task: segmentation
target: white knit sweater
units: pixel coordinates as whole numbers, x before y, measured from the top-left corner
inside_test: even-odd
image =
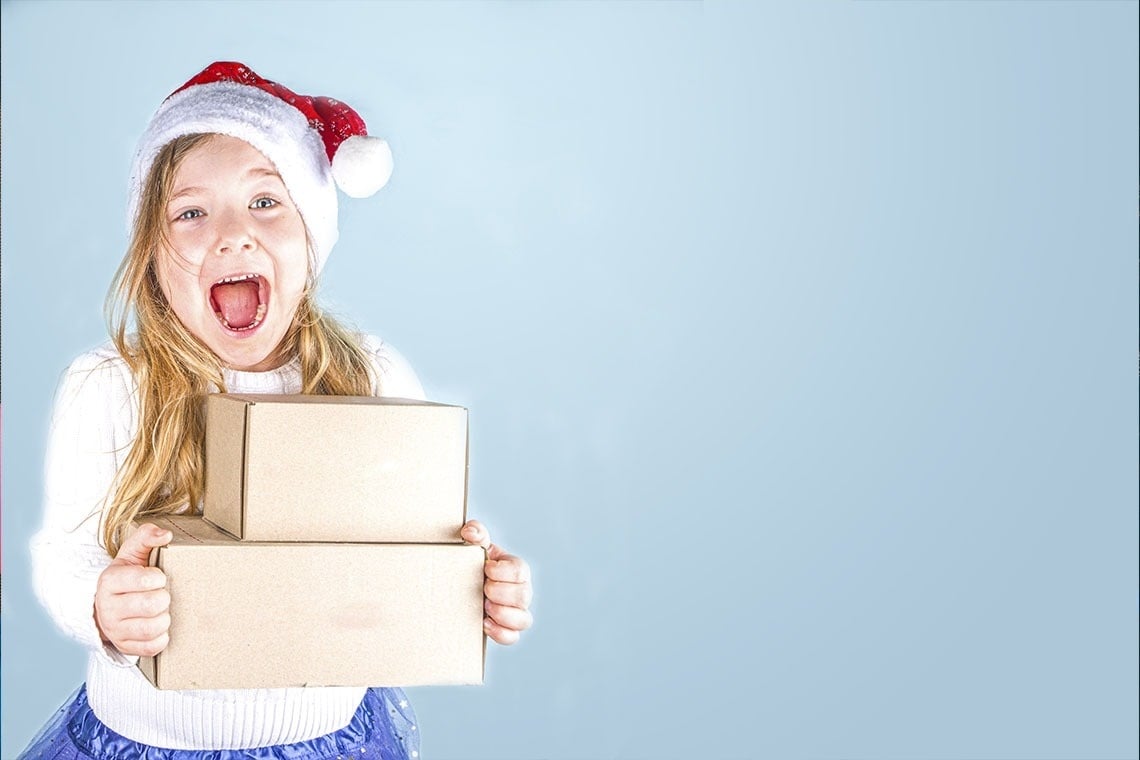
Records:
[[[44,524],[31,542],[36,592],[58,626],[89,649],[87,676],[88,699],[95,714],[110,728],[135,741],[161,747],[189,749],[235,749],[302,741],[334,731],[346,726],[364,696],[363,688],[312,688],[175,691],[156,690],[135,667],[137,660],[103,644],[93,620],[93,602],[97,579],[110,560],[99,540],[101,510],[114,478],[129,452],[137,427],[137,388],[124,360],[110,344],[78,357],[63,375],[55,401],[46,461]],[[367,337],[364,344],[376,364],[380,395],[424,399],[418,378],[403,357],[376,338]],[[299,365],[295,362],[270,372],[224,372],[227,391],[247,393],[298,393],[301,386]]]

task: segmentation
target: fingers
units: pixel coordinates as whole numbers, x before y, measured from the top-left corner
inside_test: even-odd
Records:
[[[128,593],[112,595],[102,601],[100,612],[105,621],[113,621],[116,625],[129,619],[136,618],[154,618],[169,612],[170,602],[170,594],[165,588],[153,591]]]
[[[489,617],[484,617],[484,631],[491,639],[502,645],[510,645],[515,643],[519,640],[520,632],[508,629],[498,624]]]
[[[166,583],[166,577],[162,570],[156,567],[140,567],[135,565],[121,564],[112,564],[107,567],[101,575],[99,582],[101,590],[111,594],[119,594],[142,591],[150,591],[162,588]]]
[[[152,549],[166,545],[173,537],[171,531],[160,529],[152,523],[146,523],[129,535],[123,542],[115,558],[115,563],[139,566],[145,566],[149,564],[149,558]]]
[[[146,656],[151,656],[165,649],[169,641],[170,616],[169,612],[170,600],[169,592],[164,588],[152,591],[111,594],[100,597],[97,593],[95,605],[95,622],[103,638],[124,654]]]
[[[487,579],[512,583],[530,583],[531,579],[530,569],[526,562],[515,556],[506,553],[492,544],[492,550],[489,554],[489,558],[485,563],[485,575]]]
[[[526,582],[514,582],[491,580],[489,570],[484,585],[484,607],[486,615],[484,619],[484,631],[493,640],[502,645],[509,645],[517,642],[521,632],[532,625],[533,617],[528,608],[533,596],[532,587],[529,581],[529,571],[524,562],[513,557],[511,562],[504,563],[495,563],[488,561],[485,565],[503,564],[509,566],[509,570],[499,570],[500,573],[519,578],[525,573]]]
[[[104,640],[110,643],[123,654],[146,655],[153,655],[165,648],[169,642],[170,614],[165,611],[149,617],[121,617],[115,612],[108,613],[97,606],[95,613],[96,623]],[[161,602],[157,601],[152,604],[157,607]],[[161,592],[146,592],[153,595]]]
[[[484,605],[486,614],[494,623],[503,628],[519,632],[530,628],[533,622],[533,618],[529,610],[516,607],[497,604],[486,599]]]
[[[491,543],[487,548],[489,559],[497,561],[507,559],[517,560],[517,558],[507,552],[499,546]]]
[[[170,594],[165,588],[152,591],[114,594],[96,592],[95,615],[96,623],[105,639],[115,644],[127,640],[148,640],[169,629]]]
[[[152,656],[162,651],[169,643],[169,634],[170,618],[169,614],[163,614],[152,618],[140,618],[118,621],[115,626],[109,626],[111,630],[103,630],[103,638],[123,654]]]
[[[113,562],[101,574],[97,585],[94,603],[94,616],[96,625],[103,639],[111,643],[121,652],[128,654],[144,654],[158,647],[158,652],[167,645],[165,640],[170,624],[170,595],[165,586],[167,577],[159,568],[144,567],[128,564],[117,564]]]
[[[533,617],[528,609],[533,597],[529,566],[519,558],[500,552],[497,559],[489,559],[485,564],[485,579],[484,587],[486,619],[484,628],[487,635],[500,644],[512,644],[518,641],[519,633],[532,625]]]
[[[131,618],[122,620],[118,628],[119,633],[118,638],[124,641],[145,642],[156,640],[168,633],[170,626],[170,613],[162,613],[156,616],[147,618]]]
[[[528,608],[532,600],[532,590],[530,584],[516,583],[509,583],[494,581],[485,581],[484,586],[484,594],[486,598],[495,603],[513,607]]]
[[[484,587],[485,602],[484,630],[488,637],[502,645],[515,644],[519,639],[521,631],[528,629],[533,623],[533,616],[528,609],[533,597],[530,569],[526,562],[490,542],[489,532],[483,524],[476,520],[470,520],[461,528],[460,535],[468,543],[482,546],[487,552],[487,559],[484,565],[485,582]]]
[[[490,542],[489,534],[485,527],[477,520],[469,520],[461,530],[461,535],[466,542],[481,545],[488,551],[488,560],[485,565],[485,574],[489,579],[518,583],[530,583],[530,569],[526,562],[520,558],[510,554],[500,547]]]
[[[164,650],[169,645],[169,635],[165,633],[154,639],[145,641],[138,641],[128,640],[117,643],[116,647],[121,653],[129,655],[146,656],[155,656]]]

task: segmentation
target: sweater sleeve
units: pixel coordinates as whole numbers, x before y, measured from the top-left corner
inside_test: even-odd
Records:
[[[48,440],[45,465],[43,525],[31,542],[35,591],[57,626],[66,634],[117,665],[128,666],[138,661],[104,644],[94,621],[94,596],[99,575],[111,560],[101,542],[101,517],[104,504],[131,443],[135,414],[135,402],[129,370],[117,354],[99,350],[79,357],[63,375],[56,394]]]
[[[364,340],[365,350],[372,356],[377,375],[377,385],[374,389],[376,395],[422,400],[426,400],[425,392],[415,372],[408,361],[390,345],[373,336],[366,336]]]

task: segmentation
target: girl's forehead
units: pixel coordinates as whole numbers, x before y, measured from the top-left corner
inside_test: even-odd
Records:
[[[175,175],[176,186],[192,178],[196,182],[205,181],[211,184],[242,178],[256,178],[264,176],[280,177],[277,169],[269,159],[252,145],[238,138],[222,135],[214,135],[190,150],[181,162]]]

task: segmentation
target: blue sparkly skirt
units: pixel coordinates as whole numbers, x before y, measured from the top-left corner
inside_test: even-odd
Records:
[[[304,741],[258,748],[227,750],[186,750],[154,747],[130,740],[113,731],[98,720],[89,707],[84,685],[48,722],[20,756],[18,760],[416,760],[419,756],[419,736],[414,715],[402,690],[397,688],[370,688],[349,724],[338,731]]]

